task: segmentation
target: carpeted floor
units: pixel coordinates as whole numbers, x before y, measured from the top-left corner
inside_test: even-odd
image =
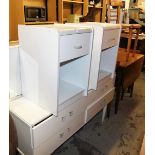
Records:
[[[89,122],[75,134],[61,146],[51,155],[139,155],[140,150],[144,134],[145,127],[145,76],[143,72],[135,84],[133,96],[132,98],[128,97],[128,94],[125,94],[123,101],[120,101],[119,110],[117,115],[114,114],[114,109],[112,105],[110,120],[106,118],[102,125],[101,123],[102,113],[100,112]]]

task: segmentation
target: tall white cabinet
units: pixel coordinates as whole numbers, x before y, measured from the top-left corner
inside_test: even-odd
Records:
[[[19,148],[25,155],[49,155],[93,117],[103,108],[103,119],[105,114],[107,104],[112,101],[114,94],[114,76],[120,33],[120,25],[114,25],[94,23],[84,23],[86,24],[72,25],[62,24],[35,26],[19,26],[19,46],[10,47],[10,63],[13,68],[10,68],[10,88],[11,92],[15,92],[10,101],[10,112],[14,120],[17,130]]]

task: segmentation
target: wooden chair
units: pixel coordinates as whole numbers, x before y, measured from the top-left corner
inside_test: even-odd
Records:
[[[120,23],[120,15],[121,7],[122,3],[115,4],[112,0],[107,0],[106,4],[107,8],[107,23],[111,23],[112,19],[111,18],[111,10],[110,6],[114,6],[116,8],[117,14],[117,18],[116,16],[117,20],[116,18],[116,23]]]

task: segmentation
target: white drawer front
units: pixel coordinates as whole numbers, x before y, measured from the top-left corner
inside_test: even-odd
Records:
[[[58,117],[52,116],[38,125],[33,128],[34,144],[34,146],[35,148],[49,137],[53,134],[59,131],[59,129],[63,129],[68,123],[69,122],[77,118],[77,117],[84,109],[81,108],[81,104],[84,104],[81,102],[76,102],[76,103],[71,105],[65,109],[61,112],[60,112]]]
[[[63,126],[64,127],[60,126],[55,127],[55,125],[52,125],[53,128],[56,128],[55,132],[49,131],[47,127],[46,129],[47,130],[41,131],[37,129],[42,127],[40,126],[41,127],[38,126],[33,132],[34,143],[34,147],[36,150],[36,152],[38,152],[37,150],[43,151],[53,148],[53,151],[58,147],[70,137],[84,125],[84,120],[85,112],[83,111],[80,115],[76,116],[76,118],[70,121]],[[40,138],[41,135],[45,133],[43,132],[46,132],[47,136],[46,135],[44,139]],[[39,153],[41,154],[43,155],[43,153]],[[50,123],[49,120],[48,123]],[[40,149],[41,148],[43,149]]]
[[[84,33],[82,34],[76,34],[70,35],[60,36],[60,62],[62,62],[75,58],[88,54],[90,52],[91,42],[91,33]]]
[[[104,106],[108,104],[113,99],[114,93],[114,89],[111,90],[106,94],[105,95],[100,97],[96,103],[96,101],[87,108],[85,116],[85,123],[86,123],[97,114],[100,110],[104,108]]]
[[[109,30],[104,30],[103,34],[102,49],[102,50],[110,47],[118,45],[119,36],[120,30],[121,29],[113,29]]]

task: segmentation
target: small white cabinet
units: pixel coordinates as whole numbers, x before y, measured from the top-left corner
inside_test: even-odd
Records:
[[[58,113],[58,107],[65,102],[80,93],[87,95],[88,84],[90,67],[91,56],[92,33],[91,28],[79,28],[59,26],[48,25],[36,26],[30,26],[20,25],[19,28],[19,39],[20,49],[21,67],[22,89],[22,93],[24,97],[46,110],[52,114],[57,115]]]

